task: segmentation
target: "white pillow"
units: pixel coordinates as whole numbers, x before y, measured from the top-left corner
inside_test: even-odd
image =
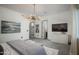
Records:
[[[53,49],[45,46],[43,46],[48,56],[49,55],[57,55],[58,54],[58,50],[57,49]]]

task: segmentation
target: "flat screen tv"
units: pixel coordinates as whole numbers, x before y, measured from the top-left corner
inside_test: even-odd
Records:
[[[52,24],[52,32],[67,32],[68,31],[68,27],[67,23],[61,23],[59,24]]]

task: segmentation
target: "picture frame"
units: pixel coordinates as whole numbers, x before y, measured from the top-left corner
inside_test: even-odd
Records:
[[[52,32],[67,32],[68,30],[68,24],[66,23],[60,23],[58,24],[52,24]]]
[[[3,21],[2,19],[1,24],[1,32],[2,34],[15,33],[20,33],[21,31],[21,24],[16,22],[8,21]]]

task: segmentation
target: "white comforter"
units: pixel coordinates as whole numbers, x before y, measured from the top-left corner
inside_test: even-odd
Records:
[[[16,51],[10,46],[6,43],[2,43],[1,45],[3,46],[4,50],[4,55],[18,55],[20,54]],[[47,55],[57,55],[58,54],[58,50],[56,49],[49,48],[39,43],[33,42],[35,41],[28,40],[28,43],[33,43],[37,45],[41,45],[45,50]]]
[[[6,43],[2,43],[1,45],[3,46],[4,51],[4,55],[18,55],[20,54],[16,51]]]

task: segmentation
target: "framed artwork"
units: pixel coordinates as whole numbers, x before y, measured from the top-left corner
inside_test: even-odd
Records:
[[[52,32],[67,32],[68,30],[68,24],[66,23],[61,23],[59,24],[52,24]]]
[[[11,33],[20,33],[21,29],[21,24],[16,22],[8,21],[1,21],[1,32],[2,34]]]

